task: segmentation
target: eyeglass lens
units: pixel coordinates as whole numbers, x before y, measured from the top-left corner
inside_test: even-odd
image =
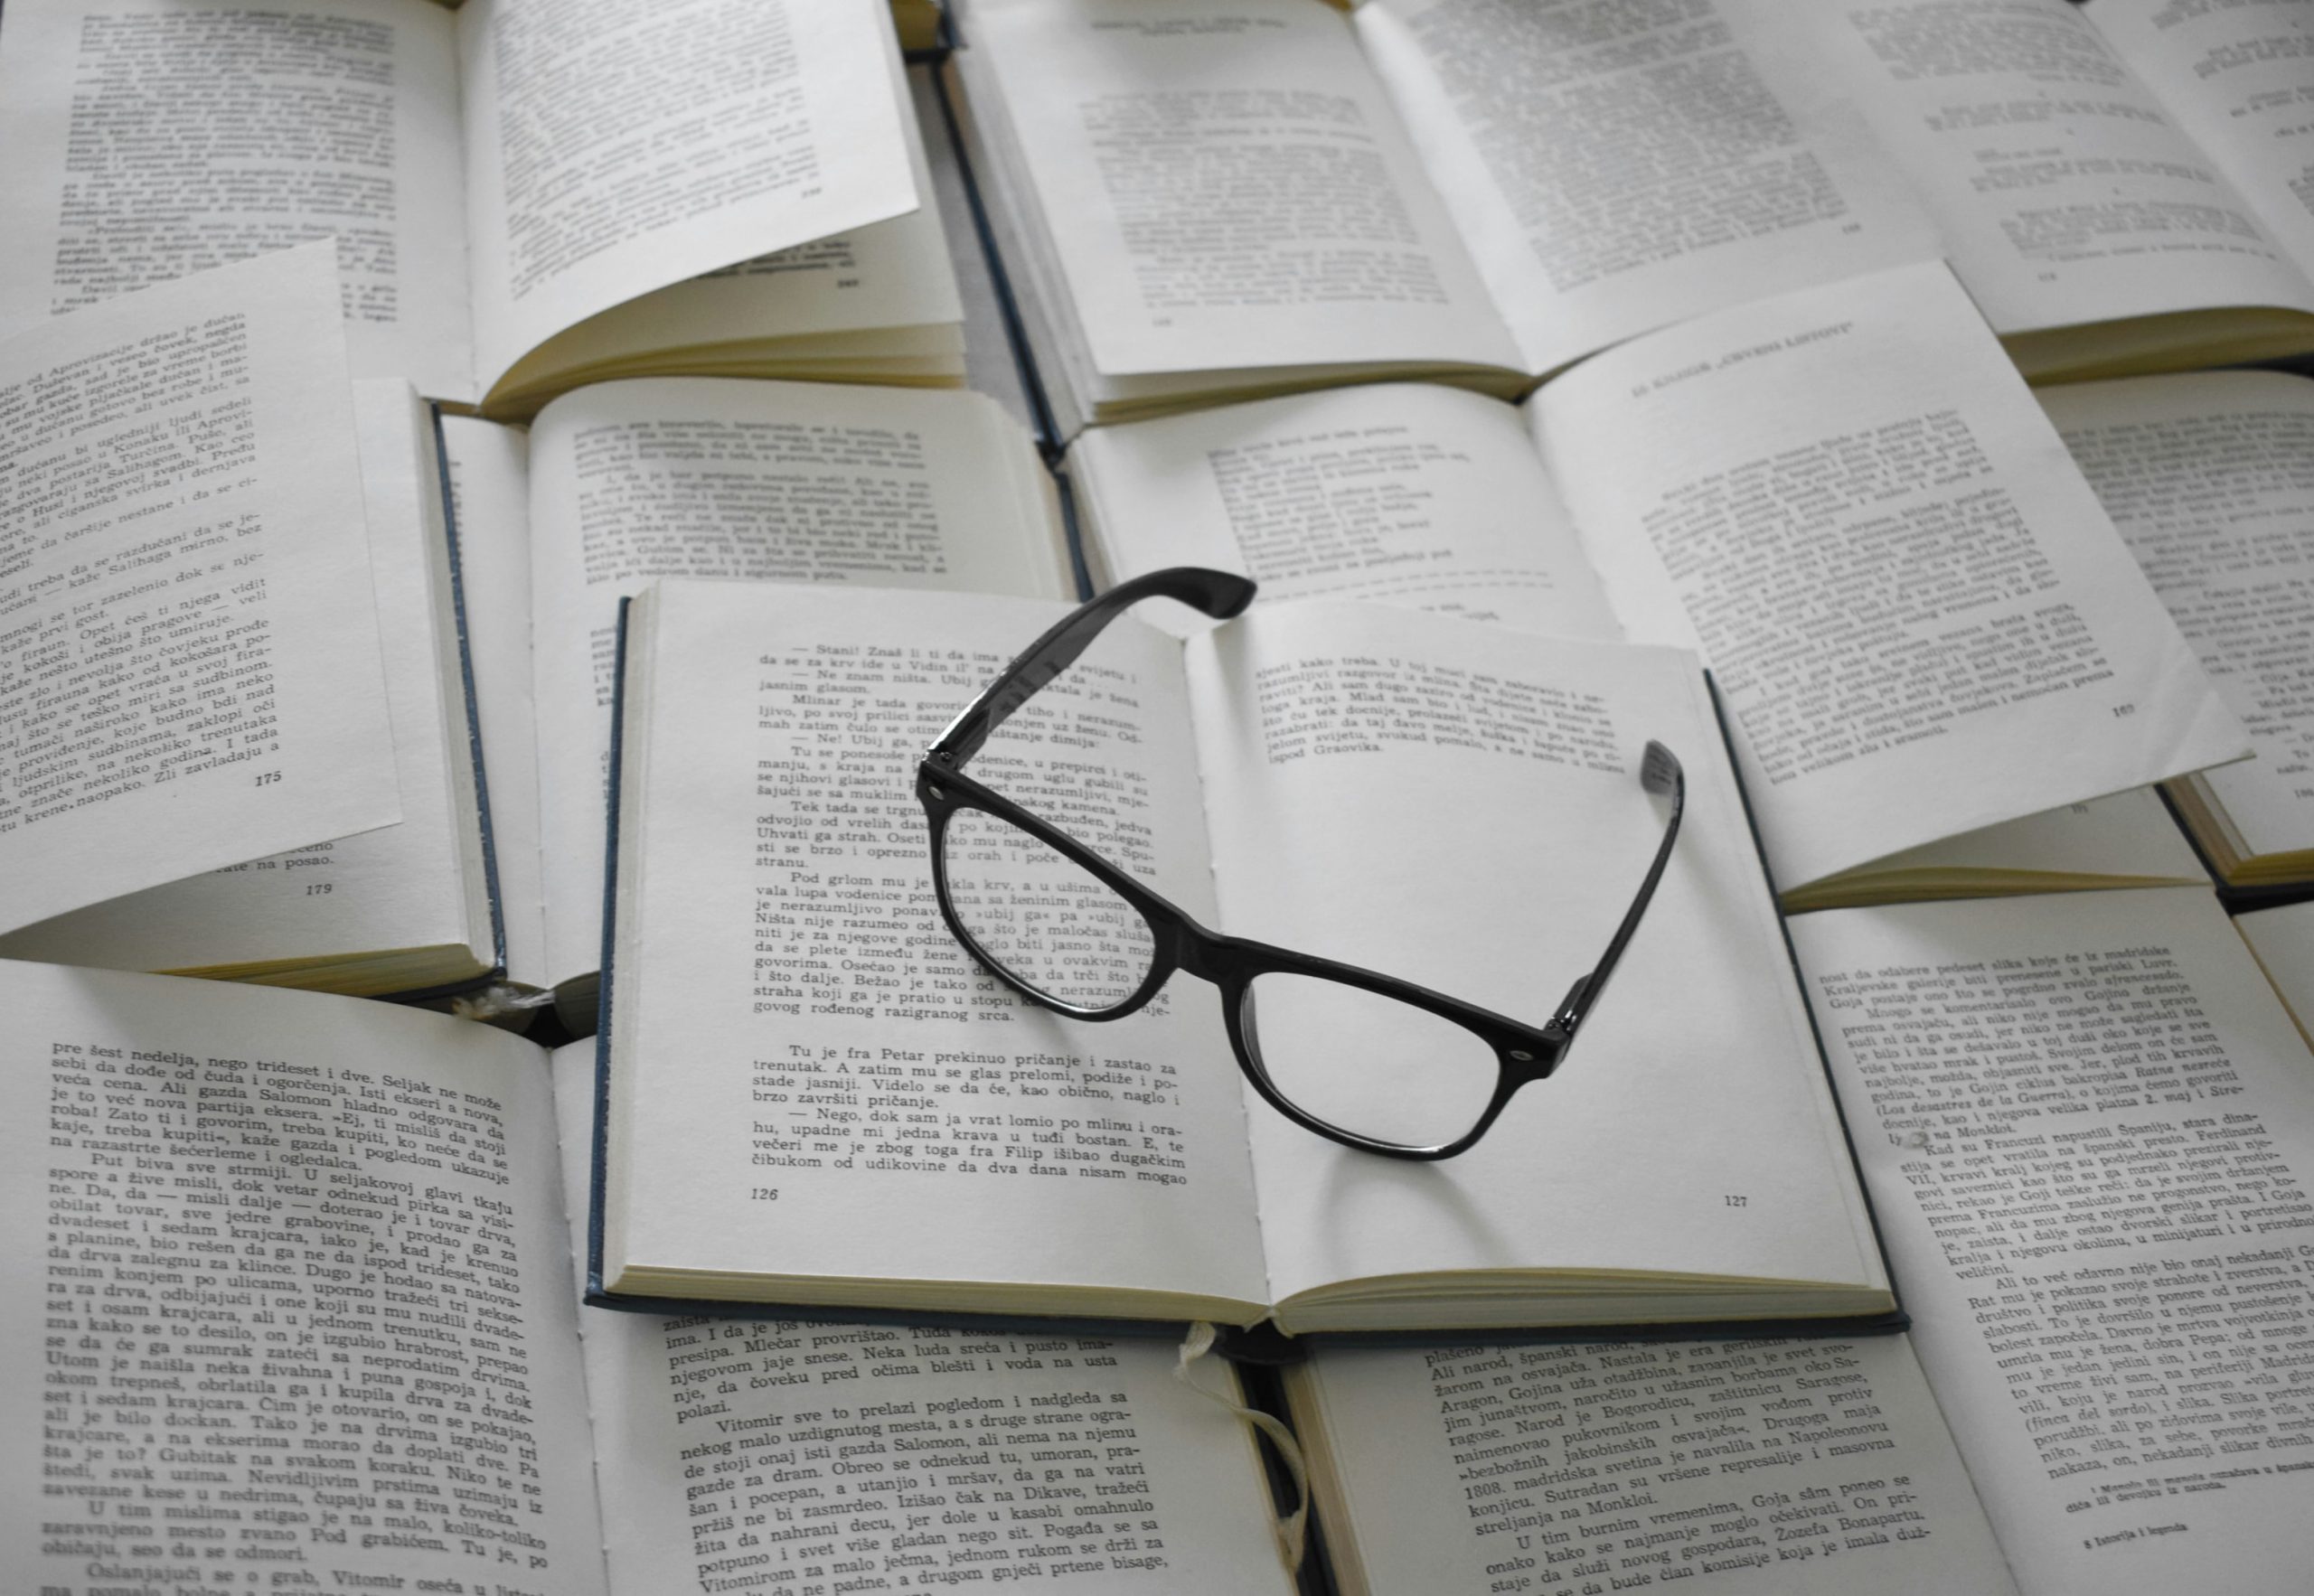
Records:
[[[1308,1116],[1344,1131],[1389,1146],[1434,1148],[1459,1140],[1479,1123],[1496,1091],[1500,1073],[1493,1046],[1467,1028],[1420,1008],[1332,980],[1285,972],[1267,972],[1251,981],[1239,1015],[1250,1048],[1277,1094]]]
[[[1019,981],[1063,1006],[1092,1011],[1113,1008],[1140,990],[1155,961],[1155,936],[1141,914],[1096,877],[1027,832],[980,810],[962,809],[952,813],[940,839],[950,903],[960,923],[984,954]]]

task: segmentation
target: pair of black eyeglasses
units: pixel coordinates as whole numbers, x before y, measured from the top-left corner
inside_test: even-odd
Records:
[[[1645,791],[1670,799],[1663,835],[1640,888],[1595,967],[1577,980],[1540,1028],[1364,968],[1209,931],[1131,875],[1058,829],[964,773],[994,730],[1081,655],[1116,615],[1146,597],[1171,597],[1218,620],[1240,615],[1256,594],[1252,580],[1218,570],[1177,567],[1126,582],[1077,608],[1018,656],[921,756],[916,789],[927,814],[936,898],[951,933],[992,976],[1029,1000],[1073,1019],[1107,1022],[1146,1006],[1178,970],[1213,982],[1221,989],[1225,1022],[1240,1068],[1266,1102],[1298,1125],[1347,1146],[1397,1158],[1437,1160],[1465,1151],[1485,1133],[1519,1088],[1557,1070],[1635,932],[1669,861],[1684,812],[1684,771],[1670,749],[1649,741],[1639,773]]]

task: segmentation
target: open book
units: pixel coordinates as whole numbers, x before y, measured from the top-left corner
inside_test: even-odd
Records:
[[[1369,0],[1348,17],[1297,0],[978,0],[955,58],[1028,330],[1063,428],[1312,385],[1391,377],[1436,378],[1508,395],[1602,347],[1712,309],[1911,260],[1947,256],[2027,371],[2046,377],[2241,360],[2314,347],[2314,224],[2303,174],[2314,138],[2290,108],[2307,25],[2296,7],[2256,5],[2180,14],[2150,0],[2100,0],[2088,17],[2063,0],[2025,0],[1990,13],[1973,0],[1812,5],[1742,0],[1588,9],[1469,0]]]
[[[235,1546],[277,1577],[527,1596],[627,1596],[735,1580],[779,1594],[844,1578],[931,1584],[1040,1579],[1061,1596],[1183,1590],[1284,1596],[1265,1488],[1244,1428],[1171,1375],[1171,1347],[1132,1339],[578,1313],[566,1269],[592,1115],[584,1048],[557,1056],[553,1092],[539,1049],[486,1028],[341,999],[0,962],[0,1197],[37,1222],[0,1243],[0,1341],[24,1374],[0,1388],[0,1531],[23,1577],[72,1591],[96,1564],[153,1582]],[[2018,1205],[2077,1211],[2076,1187],[2171,1178],[2172,1200],[2285,1208],[2307,1182],[2306,1056],[2205,893],[1952,906],[1812,916],[1842,946],[1815,969],[1819,998],[1888,958],[1964,981],[1999,961],[2100,961],[2070,1001],[2148,1001],[2218,1037],[2190,1075],[2242,1090],[2178,1143],[2154,1147],[2149,1105],[2072,1116],[2074,1141],[2037,1173],[2023,1149],[1891,1146],[1924,1166],[1877,1189],[1893,1223],[1937,1217],[1955,1245],[2014,1251],[1988,1272],[1926,1253],[1906,1263],[1919,1327],[1914,1340],[1313,1351],[1291,1392],[1340,1585],[1353,1593],[1470,1582],[1538,1592],[1696,1574],[1699,1596],[1834,1592],[2057,1592],[2291,1591],[2307,1419],[2304,1268],[2291,1231],[2145,1246],[2056,1241],[2046,1211],[2002,1241],[1954,1228]],[[2050,1000],[2013,982],[1962,1017],[1917,1009],[1862,1047],[1933,1048]],[[2187,1188],[2162,1162],[2218,1159]]]
[[[403,824],[277,858],[199,859],[238,867],[179,881],[189,867],[157,864],[143,882],[172,883],[0,936],[0,956],[215,975],[359,994],[402,994],[476,981],[498,969],[544,986],[593,971],[599,960],[603,799],[616,600],[657,576],[687,573],[820,585],[862,581],[1062,596],[1071,589],[1052,486],[1025,431],[977,394],[677,378],[595,386],[550,405],[529,433],[472,418],[431,418],[399,381],[356,384],[372,576],[349,590],[377,595],[389,671]],[[472,753],[481,747],[486,806]]]
[[[2196,863],[2151,793],[2087,802],[2239,755],[2246,744],[2057,437],[1948,272],[1913,267],[1721,312],[1632,341],[1556,380],[1520,409],[1445,387],[1375,385],[1088,431],[1068,455],[1094,564],[1117,579],[1181,562],[1246,572],[1273,598],[1332,595],[1416,606],[1566,634],[1675,643],[1700,651],[1717,675],[1774,879],[1792,908],[1853,899],[2202,878]]]
[[[673,1591],[909,1589],[1018,1580],[1067,1596],[1192,1590],[1230,1596],[1290,1596],[1250,1432],[1218,1403],[1172,1378],[1173,1348],[1161,1342],[820,1325],[660,1320],[578,1310],[546,1055],[494,1029],[372,1002],[0,962],[0,1197],[18,1218],[0,1243],[0,1516],[11,1591],[212,1591],[219,1573],[261,1574],[266,1589],[428,1591],[462,1596],[661,1596]],[[588,1070],[570,1057],[570,1123],[585,1126]],[[1228,1374],[1207,1366],[1196,1377],[1229,1395]]]
[[[1073,591],[1053,488],[1028,433],[980,394],[883,391],[765,382],[663,380],[603,385],[570,394],[544,410],[523,442],[487,422],[450,418],[444,424],[462,515],[462,546],[478,630],[476,679],[502,855],[527,858],[536,888],[509,887],[510,959],[516,976],[550,985],[593,971],[600,962],[603,825],[618,601],[661,577],[691,575],[829,588],[851,584],[988,591],[1059,599]]]
[[[2314,1456],[2314,1280],[2306,1243],[2314,1234],[2314,1061],[2206,887],[1831,912],[1792,927],[1914,1328],[1909,1339],[1380,1351],[1320,1347],[1287,1380],[1340,1585],[1350,1595],[1436,1587],[1568,1592],[1684,1581],[1696,1596],[2096,1592],[2143,1596],[2196,1591],[2274,1596],[2304,1588],[2302,1507]]]
[[[30,329],[0,343],[0,932],[195,872],[368,831],[406,817],[380,656],[361,472],[328,251],[306,248],[170,284]]]
[[[879,0],[719,0],[573,9],[556,0],[472,0],[454,11],[428,0],[292,0],[267,6],[66,0],[11,7],[0,30],[0,221],[13,244],[0,266],[0,326],[13,327],[139,286],[308,239],[335,238],[356,374],[408,378],[424,395],[520,415],[576,383],[648,371],[953,383],[961,375],[960,312],[926,174],[887,9]]]
[[[1268,1109],[1236,1071],[1215,989],[1179,973],[1152,1005],[1110,1025],[1067,1019],[1019,1000],[971,964],[934,907],[926,818],[911,796],[917,756],[1008,660],[1066,611],[1017,598],[667,581],[632,602],[626,635],[604,1047],[606,1105],[596,1271],[607,1293],[860,1308],[1274,1323],[1287,1332],[1878,1316],[1892,1305],[1701,672],[1680,651],[1554,640],[1379,606],[1261,606],[1233,626],[1181,641],[1128,615],[992,738],[972,772],[1102,850],[1210,928],[1392,974],[1531,1024],[1601,955],[1656,850],[1664,819],[1638,778],[1642,746],[1659,739],[1687,765],[1687,815],[1659,891],[1565,1066],[1517,1096],[1482,1142],[1445,1162],[1409,1163],[1335,1145]]]
[[[2254,758],[2178,779],[2168,791],[2219,879],[2243,888],[2314,880],[2314,393],[2307,378],[2271,372],[2208,372],[2053,388],[2038,396],[2084,473],[2225,698],[2251,732]]]
[[[47,919],[0,937],[0,955],[119,969],[164,971],[369,995],[410,993],[475,982],[503,964],[477,765],[433,416],[403,382],[376,380],[353,384],[353,412],[367,511],[369,573],[350,590],[375,595],[386,674],[400,821],[354,836],[225,866]]]

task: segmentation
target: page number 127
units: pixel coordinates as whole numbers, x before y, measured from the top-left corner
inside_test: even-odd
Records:
[[[1723,1196],[1723,1203],[1725,1206],[1732,1208],[1742,1208],[1748,1206],[1748,1196],[1730,1194]]]

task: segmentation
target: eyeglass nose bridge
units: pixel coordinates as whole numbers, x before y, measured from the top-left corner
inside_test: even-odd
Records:
[[[1167,952],[1160,935],[1161,959],[1172,968],[1214,982],[1231,1011],[1240,1011],[1249,1001],[1254,982],[1265,973],[1298,973],[1368,990],[1399,1002],[1415,1003],[1412,992],[1424,990],[1396,981],[1374,987],[1351,978],[1350,968],[1262,944],[1209,932],[1182,916],[1178,944]],[[1549,1077],[1558,1068],[1573,1041],[1573,1028],[1563,1021],[1589,982],[1588,976],[1579,979],[1540,1031],[1508,1021],[1493,1027],[1476,1027],[1456,1011],[1465,1007],[1458,1003],[1433,1008],[1429,1011],[1477,1035],[1493,1049],[1512,1089]]]
[[[1405,981],[1305,953],[1213,932],[1150,889],[1039,820],[989,793],[939,750],[927,750],[917,770],[917,791],[932,827],[933,867],[941,911],[951,932],[978,962],[1008,989],[1044,1007],[1077,1019],[1116,1020],[1152,1002],[1175,973],[1186,973],[1216,985],[1237,1061],[1259,1094],[1284,1116],[1318,1134],[1350,1146],[1399,1158],[1425,1160],[1453,1157],[1472,1146],[1492,1126],[1521,1087],[1554,1074],[1571,1043],[1579,1006],[1594,978],[1580,978],[1540,1030],[1500,1015],[1472,1015],[1471,1006]],[[1266,973],[1299,974],[1337,981],[1430,1010],[1480,1037],[1495,1053],[1500,1072],[1495,1092],[1478,1121],[1461,1137],[1434,1147],[1412,1147],[1369,1139],[1330,1124],[1302,1109],[1273,1083],[1250,1026],[1253,983]],[[1076,859],[1132,906],[1152,933],[1152,965],[1140,989],[1115,1004],[1093,1010],[1068,1004],[1029,985],[982,945],[956,914],[946,873],[943,840],[949,820],[966,808],[982,810]]]
[[[1184,915],[1171,929],[1175,945],[1171,949],[1173,968],[1215,984],[1233,1001],[1240,1000],[1240,994],[1256,974],[1269,966],[1254,955],[1252,944],[1210,931]]]

